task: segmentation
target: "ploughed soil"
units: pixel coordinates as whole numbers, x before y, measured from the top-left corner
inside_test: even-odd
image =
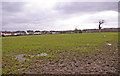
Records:
[[[77,50],[78,51],[69,51],[69,53],[66,49],[66,51],[61,51],[53,53],[57,55],[56,56],[55,58],[49,58],[46,60],[43,59],[45,58],[39,58],[39,59],[35,61],[37,62],[32,63],[32,66],[30,66],[29,70],[28,70],[25,72],[22,73],[31,74],[102,74],[113,73],[117,73],[118,71],[118,49],[117,42],[113,41],[109,41],[111,42],[106,42],[102,44],[97,48],[101,49],[96,51],[90,52],[81,52]],[[105,43],[110,43],[113,45],[108,45]],[[95,50],[94,48],[93,50]]]

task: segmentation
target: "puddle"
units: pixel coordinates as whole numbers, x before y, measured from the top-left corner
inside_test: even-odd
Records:
[[[31,58],[37,56],[35,55],[31,55],[30,54]]]
[[[41,56],[47,56],[47,53],[41,53]]]
[[[108,43],[109,46],[113,45],[109,43]]]
[[[25,54],[19,54],[21,55],[16,55],[15,58],[16,59],[20,60],[18,61],[20,62],[27,61],[25,60],[29,61],[31,59],[25,58],[24,59]],[[47,56],[49,54],[45,53],[40,53],[42,54],[33,55],[29,55],[31,58],[36,57],[43,56]],[[12,57],[14,57],[13,55]]]
[[[19,54],[21,55],[17,55],[16,54],[15,59],[17,59],[20,61],[18,62],[22,62],[26,60],[29,61],[31,59],[24,58],[25,54]]]
[[[38,57],[41,56],[47,56],[49,54],[45,53],[42,53],[37,55]]]

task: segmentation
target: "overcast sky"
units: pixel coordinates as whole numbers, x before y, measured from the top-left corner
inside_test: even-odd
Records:
[[[2,5],[2,30],[8,30],[12,31],[19,30],[72,30],[76,28],[76,27],[79,29],[93,29],[98,28],[98,24],[99,20],[105,20],[105,22],[102,26],[102,28],[113,28],[111,27],[117,28],[118,26],[118,3],[116,2],[3,2]]]

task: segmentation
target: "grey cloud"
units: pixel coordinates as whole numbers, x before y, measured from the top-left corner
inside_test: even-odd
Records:
[[[24,5],[27,3],[24,2],[2,2],[2,10],[10,13],[12,12],[13,13],[19,12],[23,10],[24,9]]]
[[[49,10],[44,10],[46,11],[39,10],[38,6],[36,10],[36,7],[31,8],[27,7],[26,6],[27,3],[21,2],[3,2],[2,6],[3,14],[2,20],[3,25],[3,29],[16,30],[18,29],[18,30],[22,29],[20,30],[31,29],[38,29],[38,28],[42,30],[42,28],[45,29],[51,29],[51,28],[53,29],[58,28],[57,25],[54,25],[54,22],[58,20],[62,20],[70,18],[74,16],[77,16],[72,14],[77,14],[79,16],[83,15],[81,13],[85,14],[89,14],[91,12],[96,12],[112,10],[117,11],[117,3],[113,2],[101,2],[103,3],[99,2],[69,2],[57,3],[54,8],[53,8]],[[54,12],[51,11],[56,11]],[[63,27],[65,26],[60,26]],[[38,27],[35,27],[36,26]]]
[[[105,11],[112,10],[117,11],[118,9],[118,3],[116,2],[67,2],[66,4],[62,3],[58,3],[57,6],[56,8],[55,6],[55,9],[61,11],[63,13],[71,14],[72,13],[77,13],[84,12],[82,13],[87,12],[96,12]]]
[[[2,2],[2,24],[6,26],[7,24],[19,22],[18,23],[25,21],[24,18],[25,20],[24,16],[22,19],[20,16],[21,15],[17,15],[21,13],[22,15],[24,7],[26,3],[24,2]]]

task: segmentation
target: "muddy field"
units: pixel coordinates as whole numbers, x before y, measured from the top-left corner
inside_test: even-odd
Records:
[[[84,34],[56,35],[37,36],[15,37],[7,38],[3,38],[3,51],[2,69],[3,69],[2,73],[5,74],[106,74],[110,73],[117,74],[118,72],[118,38],[117,33],[105,33],[97,34],[99,33],[94,33],[92,34]]]
[[[77,52],[79,51],[70,52],[64,51],[55,53],[58,55],[60,55],[59,59],[48,58],[47,62],[43,63],[44,60],[42,59],[37,60],[34,64],[33,62],[34,65],[30,67],[31,68],[27,71],[25,72],[28,74],[102,74],[113,73],[117,73],[118,65],[118,50],[117,45],[114,41],[110,43],[114,44],[110,46],[106,45],[101,45],[102,51],[97,51],[93,53],[89,53],[89,54],[85,52]]]

